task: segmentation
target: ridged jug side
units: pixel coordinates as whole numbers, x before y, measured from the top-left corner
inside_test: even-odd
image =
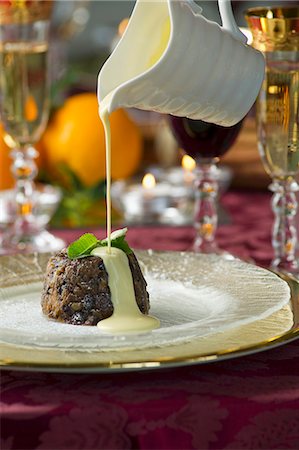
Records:
[[[240,110],[240,114],[246,115],[247,113],[253,105],[257,97],[263,82],[265,71],[265,60],[262,54],[254,49],[250,47],[247,50],[246,55],[244,55],[244,60],[246,56],[246,64],[244,64],[244,77],[247,81],[247,85],[243,86],[239,96],[235,99],[236,108]]]
[[[264,61],[262,55],[257,53],[255,50],[239,42],[236,45],[236,41],[227,31],[221,31],[222,35],[222,48],[218,50],[219,57],[211,70],[211,76],[207,78],[205,89],[200,101],[204,104],[209,98],[213,100],[214,111],[212,107],[208,114],[202,109],[191,115],[190,118],[203,120],[209,122],[215,122],[221,125],[228,126],[233,125],[239,121],[245,116],[252,106],[258,94],[263,79],[264,69]]]
[[[207,21],[202,23],[205,25],[205,33],[201,40],[208,46],[218,50],[217,51],[211,52],[206,52],[202,56],[200,51],[199,53],[200,63],[200,69],[202,66],[202,72],[199,73],[197,77],[194,77],[194,86],[191,94],[200,98],[200,108],[193,114],[189,117],[198,119],[207,120],[209,117],[213,122],[213,118],[217,115],[222,114],[223,106],[219,101],[219,95],[223,88],[223,72],[229,64],[227,56],[228,43],[226,39],[223,39],[223,33],[220,27],[216,24]],[[195,45],[193,51],[195,50]]]
[[[236,46],[235,39],[227,32],[220,30],[221,34],[221,43],[217,52],[219,55],[211,71],[211,75],[207,80],[206,87],[203,100],[213,99],[214,110],[206,111],[202,120],[209,122],[216,122],[220,124],[229,126],[241,119],[239,111],[236,107],[235,96],[235,91],[244,81],[242,75],[243,68],[240,49],[241,44]],[[217,47],[215,41],[215,49]]]
[[[193,113],[197,113],[201,114],[204,109],[209,106],[202,102],[202,95],[206,88],[205,81],[211,76],[211,72],[216,58],[215,54],[211,55],[208,49],[209,45],[207,41],[209,34],[209,22],[202,16],[191,16],[191,22],[183,29],[180,25],[179,17],[176,18],[178,27],[182,35],[191,35],[190,45],[185,49],[182,48],[179,56],[178,65],[179,67],[178,74],[171,85],[172,91],[172,95],[176,95],[177,90],[184,89],[184,98],[185,102],[181,105],[181,109],[176,111],[176,115],[185,116],[189,116]],[[219,38],[217,44],[221,44]],[[189,32],[191,28],[192,33]]]

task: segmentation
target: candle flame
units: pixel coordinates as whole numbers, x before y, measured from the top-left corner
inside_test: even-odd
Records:
[[[196,162],[195,161],[192,157],[188,155],[184,155],[181,162],[183,169],[187,170],[188,171],[192,171],[194,170],[196,166]]]
[[[151,189],[155,187],[156,183],[156,181],[154,175],[150,173],[146,173],[148,174],[145,174],[142,180],[142,184],[143,188],[147,189]]]
[[[273,19],[274,15],[273,17],[273,12],[270,10],[268,10],[266,15],[267,19]]]

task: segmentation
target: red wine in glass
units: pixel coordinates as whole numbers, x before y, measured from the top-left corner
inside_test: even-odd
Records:
[[[231,127],[224,127],[210,123],[181,117],[169,116],[170,125],[174,135],[180,147],[189,155],[195,159],[208,159],[217,158],[223,155],[234,143],[242,126],[242,121]]]
[[[215,235],[218,221],[217,210],[217,202],[219,170],[217,164],[219,157],[226,153],[234,143],[242,127],[242,121],[230,127],[224,127],[210,123],[181,117],[169,116],[169,123],[175,138],[183,151],[195,159],[196,163],[196,176],[194,185],[195,189],[195,202],[194,225],[196,232],[196,237],[193,246],[194,251],[202,253],[210,253],[225,254],[225,252],[221,251],[216,244]]]

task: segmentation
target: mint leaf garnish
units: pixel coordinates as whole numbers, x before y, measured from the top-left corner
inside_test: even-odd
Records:
[[[126,240],[126,238],[127,228],[124,228],[120,230],[117,230],[111,233],[111,246],[114,247],[118,248],[125,252],[128,255],[132,253],[133,253],[133,251],[130,247]],[[100,246],[107,246],[108,244],[108,238],[104,239],[100,242]]]
[[[91,251],[99,245],[99,243],[98,239],[94,235],[90,233],[87,233],[82,235],[79,239],[70,244],[67,250],[68,257],[71,259],[79,258],[87,256],[91,253]]]
[[[126,253],[128,255],[132,253],[133,253],[133,251],[130,247],[125,238],[117,238],[119,239],[112,240],[111,243],[112,247],[116,247],[120,249]]]
[[[68,257],[71,259],[82,258],[90,255],[91,251],[95,248],[100,246],[103,247],[108,246],[108,239],[98,240],[94,234],[87,233],[82,235],[79,239],[70,244],[67,250]],[[126,240],[126,236],[127,228],[122,229],[114,231],[111,235],[111,246],[118,248],[125,252],[128,255],[133,252]]]

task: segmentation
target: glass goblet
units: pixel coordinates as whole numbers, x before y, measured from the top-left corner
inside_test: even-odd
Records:
[[[258,146],[265,170],[272,177],[272,182],[269,188],[273,192],[272,207],[275,218],[272,235],[272,244],[274,252],[274,257],[271,263],[271,267],[278,272],[284,272],[299,276],[299,266],[296,251],[298,236],[296,216],[298,212],[298,203],[295,197],[299,187],[296,177],[299,173],[299,7],[283,7],[254,8],[247,11],[246,18],[253,36],[253,46],[263,52],[266,60],[266,71],[264,81],[257,102],[257,122]]]
[[[173,133],[179,145],[184,151],[196,161],[195,178],[194,186],[195,190],[195,200],[194,223],[196,234],[192,249],[196,252],[221,254],[225,256],[226,252],[222,251],[218,246],[215,238],[218,222],[217,205],[219,170],[217,166],[220,156],[227,152],[235,141],[242,126],[242,121],[231,127],[224,127],[210,123],[181,117],[169,116],[169,122]]]
[[[35,191],[34,180],[37,173],[37,168],[34,160],[38,154],[34,146],[40,137],[47,123],[49,111],[48,49],[49,45],[48,40],[50,23],[48,19],[50,2],[41,2],[36,0],[32,2],[24,2],[4,2],[0,10],[0,116],[6,134],[5,141],[12,150],[13,163],[12,170],[15,180],[16,220],[3,234],[0,252],[4,253],[56,251],[64,246],[64,242],[40,227],[34,215],[37,195]]]

